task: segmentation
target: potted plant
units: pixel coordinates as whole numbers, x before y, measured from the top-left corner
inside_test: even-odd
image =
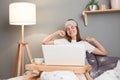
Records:
[[[94,0],[89,0],[89,2],[86,7],[90,10],[97,10],[99,8],[98,1]]]

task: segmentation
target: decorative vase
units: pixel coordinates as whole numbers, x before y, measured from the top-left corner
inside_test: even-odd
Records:
[[[112,10],[113,9],[120,9],[120,0],[110,0]]]
[[[106,9],[106,5],[105,4],[101,4],[99,7],[99,10],[105,10]]]

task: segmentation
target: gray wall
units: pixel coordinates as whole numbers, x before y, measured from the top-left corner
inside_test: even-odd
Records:
[[[11,73],[12,71],[16,53],[18,44],[16,43],[21,40],[21,28],[22,27],[18,26],[9,25],[9,4],[13,2],[20,1],[26,1],[35,3],[37,7],[37,24],[35,25],[29,26],[25,26],[25,42],[26,40],[29,44],[29,45],[32,55],[33,58],[38,57],[43,57],[41,49],[41,45],[40,41],[51,33],[59,29],[62,29],[65,21],[70,18],[76,19],[79,25],[81,34],[83,38],[90,36],[95,37],[108,51],[110,56],[119,56],[120,58],[120,41],[119,43],[120,38],[119,33],[120,35],[120,14],[119,12],[107,13],[89,14],[88,19],[88,26],[86,27],[85,28],[84,23],[82,17],[82,12],[85,8],[85,7],[88,2],[88,0],[0,0],[0,78],[7,78],[11,77]],[[108,9],[109,7],[109,0],[100,0],[99,4],[106,4]],[[27,64],[27,56],[25,59]]]

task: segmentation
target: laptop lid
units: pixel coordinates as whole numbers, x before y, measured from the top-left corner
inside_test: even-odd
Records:
[[[47,65],[81,65],[79,66],[84,65],[85,65],[85,61],[86,55],[85,46],[83,45],[42,45],[43,54],[46,66]]]

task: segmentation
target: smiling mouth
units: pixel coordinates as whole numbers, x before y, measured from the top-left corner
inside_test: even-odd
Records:
[[[71,34],[72,34],[76,33],[73,31],[68,32]]]

